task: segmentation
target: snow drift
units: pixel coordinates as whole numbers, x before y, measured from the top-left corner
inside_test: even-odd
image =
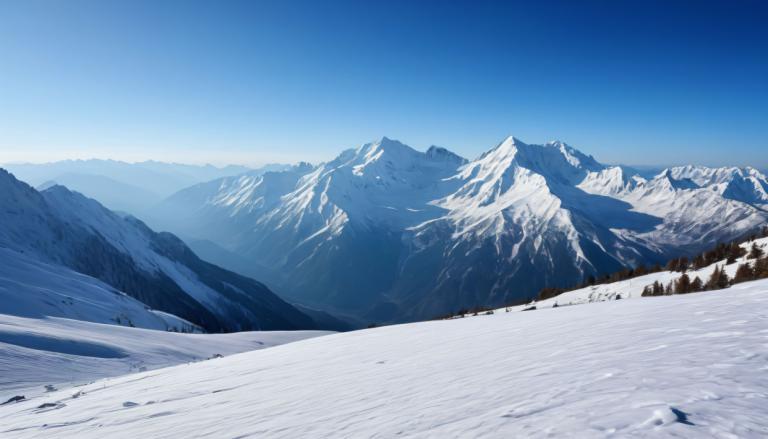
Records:
[[[0,435],[10,438],[55,435],[61,437],[173,438],[178,437],[541,437],[564,436],[591,437],[764,437],[768,432],[765,391],[768,387],[766,329],[768,318],[768,281],[755,281],[725,290],[688,295],[613,301],[576,306],[393,326],[311,339],[269,349],[100,381],[74,389],[64,389],[29,400],[0,406]]]

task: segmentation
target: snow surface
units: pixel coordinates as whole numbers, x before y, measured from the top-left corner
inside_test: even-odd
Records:
[[[79,388],[56,391],[27,401],[0,406],[0,435],[5,438],[56,437],[100,438],[255,437],[593,437],[765,437],[768,433],[768,279],[698,294],[613,301],[576,306],[393,326],[315,338],[269,349],[100,381]]]
[[[61,317],[98,323],[114,324],[149,329],[200,332],[200,328],[193,324],[174,315],[150,309],[146,305],[99,280],[58,265],[46,263],[23,253],[0,247],[0,314],[28,317]]]
[[[0,314],[0,403],[17,394],[29,397],[43,392],[43,386],[50,384],[60,388],[92,381],[99,378],[120,375],[206,359],[218,354],[225,355],[255,350],[327,334],[321,331],[244,332],[228,334],[189,334],[151,330],[73,320],[64,318],[29,318]]]

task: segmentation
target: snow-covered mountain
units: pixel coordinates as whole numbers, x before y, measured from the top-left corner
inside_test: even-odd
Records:
[[[44,270],[49,281],[55,280],[51,273],[58,276],[48,264],[58,264],[106,283],[154,309],[173,314],[211,331],[295,329],[311,329],[316,327],[312,319],[275,295],[261,283],[225,270],[201,260],[180,240],[170,233],[156,233],[133,217],[122,217],[106,209],[97,202],[60,186],[54,186],[41,192],[16,179],[4,170],[0,170],[0,246],[8,259],[14,259],[13,252],[24,255],[15,263],[24,264],[2,281],[31,286],[22,278]],[[98,293],[107,308],[114,304],[107,299],[113,290]],[[106,310],[110,318],[121,313],[128,305]],[[12,285],[5,294],[24,294]],[[40,292],[42,287],[35,284],[30,287]],[[54,293],[67,295],[66,291],[57,289]],[[54,300],[71,300],[58,296]],[[30,297],[19,298],[21,304]],[[92,317],[84,320],[101,321]]]
[[[275,190],[254,181],[224,180],[175,195],[166,205],[166,212],[183,211],[186,224],[181,232],[193,238],[210,240],[251,261],[255,273],[299,302],[365,316],[370,320],[406,320],[428,318],[478,304],[493,305],[529,299],[543,286],[567,286],[583,280],[586,275],[610,272],[627,265],[660,262],[683,253],[692,253],[753,230],[768,219],[758,197],[735,197],[735,190],[715,190],[677,169],[668,169],[649,180],[618,166],[606,166],[561,141],[533,146],[510,137],[471,162],[435,146],[424,153],[387,138],[341,153],[336,159],[300,173],[285,174]],[[747,179],[757,190],[766,177],[751,169]],[[188,202],[185,211],[175,208],[178,199]]]
[[[59,265],[45,262],[28,254],[6,248],[0,248],[0,314],[5,315],[40,319],[55,317],[98,323],[135,327],[165,331],[199,332],[200,328],[193,324],[174,315],[156,310],[99,280]]]
[[[145,211],[147,207],[160,202],[163,198],[160,194],[132,184],[124,183],[103,175],[65,173],[57,176],[40,184],[35,188],[41,191],[53,186],[60,185],[84,194],[98,201],[110,210],[135,214]]]
[[[235,237],[228,235],[226,230],[221,234],[216,234],[219,225],[223,223],[238,224],[237,228],[246,228],[253,217],[269,211],[278,205],[282,196],[292,191],[299,179],[314,168],[308,163],[301,163],[294,166],[265,171],[261,169],[235,176],[221,178],[197,184],[177,192],[146,213],[145,217],[154,227],[170,230],[183,235],[200,236],[214,236],[218,242],[232,242]],[[195,218],[188,222],[187,218]]]
[[[14,174],[18,178],[33,186],[38,186],[48,181],[56,181],[58,177],[64,175],[95,176],[107,177],[118,182],[135,186],[164,197],[187,186],[225,176],[240,174],[251,170],[242,166],[229,166],[221,168],[210,165],[191,165],[150,161],[131,163],[113,160],[90,159],[92,160],[67,160],[42,164],[30,163],[4,164],[3,167]],[[267,170],[283,169],[282,164],[275,167],[271,167]]]
[[[744,202],[759,206],[763,208],[768,208],[768,178],[761,172],[752,167],[740,168],[735,167],[713,168],[699,166],[684,166],[670,169],[671,174],[678,179],[688,179],[699,187],[711,189],[726,198]]]
[[[154,205],[175,192],[195,184],[223,177],[242,174],[247,172],[254,174],[287,169],[287,165],[274,164],[255,169],[232,165],[220,168],[210,165],[191,165],[150,161],[131,163],[112,160],[69,160],[40,164],[8,164],[3,166],[21,180],[42,190],[53,185],[62,185],[95,199],[111,210],[123,211],[141,217]]]

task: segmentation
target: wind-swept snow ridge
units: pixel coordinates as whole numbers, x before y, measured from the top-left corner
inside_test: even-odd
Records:
[[[273,438],[324,437],[640,437],[755,438],[767,436],[765,390],[767,386],[765,330],[768,308],[768,281],[755,281],[720,291],[636,300],[621,300],[587,305],[393,326],[321,337],[264,350],[102,381],[81,387],[77,399],[71,391],[54,392],[29,401],[0,406],[0,436],[11,438],[53,435],[75,437],[268,437]]]

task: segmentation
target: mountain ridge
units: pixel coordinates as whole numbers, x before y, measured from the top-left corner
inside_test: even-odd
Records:
[[[622,167],[605,165],[562,141],[536,145],[509,136],[475,159],[469,161],[443,148],[421,152],[388,137],[351,149],[297,177],[293,187],[283,187],[271,206],[245,213],[222,202],[237,194],[223,188],[205,204],[205,210],[216,213],[216,222],[201,221],[194,238],[209,239],[248,259],[292,299],[310,306],[330,306],[329,310],[366,315],[370,320],[397,321],[427,318],[464,306],[527,300],[544,286],[556,286],[641,263],[654,263],[697,250],[721,240],[730,240],[760,225],[767,219],[758,197],[746,199],[699,185],[682,172],[669,169],[649,179]],[[766,178],[756,171],[748,176],[761,183]],[[187,211],[192,225],[199,219],[193,209]]]
[[[315,329],[315,323],[310,318],[279,298],[261,283],[202,261],[179,239],[167,232],[156,233],[135,217],[120,217],[95,201],[61,186],[53,186],[40,193],[0,168],[0,199],[4,208],[0,215],[0,245],[14,251],[34,256],[41,261],[61,265],[98,279],[126,293],[155,309],[174,314],[210,331],[223,331],[279,329]]]

